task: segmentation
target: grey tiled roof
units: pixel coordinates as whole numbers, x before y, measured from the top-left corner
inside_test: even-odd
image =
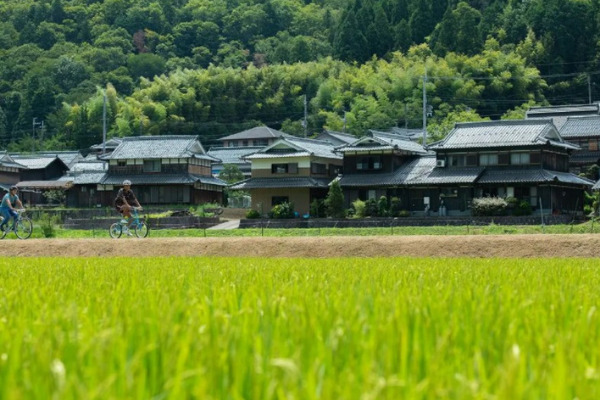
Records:
[[[343,175],[339,182],[342,187],[361,187],[384,186],[393,186],[417,184],[421,183],[433,170],[436,162],[435,157],[418,157],[413,160],[403,165],[396,171],[389,173],[364,173]]]
[[[597,163],[600,159],[600,151],[579,151],[581,152],[576,152],[571,155],[569,161],[570,164],[585,164],[583,163],[590,164]]]
[[[205,152],[197,136],[177,135],[167,135],[163,136],[152,136],[130,137],[123,138],[121,144],[110,154],[106,156],[106,159],[150,159],[173,158],[188,158],[199,154],[204,156]]]
[[[262,149],[255,153],[245,157],[247,160],[257,159],[280,158],[307,156],[312,156],[333,159],[341,159],[342,156],[334,152],[334,147],[329,143],[320,140],[292,137],[284,137],[286,138],[281,138],[271,145]],[[276,150],[282,148],[288,148],[290,152],[279,152]]]
[[[270,128],[266,126],[259,126],[240,132],[220,138],[219,141],[232,140],[257,139],[261,139],[278,138],[284,136],[291,136],[283,132]]]
[[[101,183],[105,176],[107,172],[81,172],[83,173],[78,173],[71,176],[64,176],[59,179],[61,180],[70,180],[76,185],[97,184]]]
[[[455,167],[451,168],[436,168],[425,178],[417,183],[421,184],[472,184],[477,181],[477,180],[484,170],[484,167]]]
[[[91,150],[95,150],[100,151],[104,148],[108,150],[110,150],[116,148],[122,141],[122,139],[118,138],[113,138],[108,140],[107,140],[105,145],[102,144],[104,143],[97,144],[90,147]]]
[[[289,178],[251,178],[237,183],[231,186],[232,189],[239,189],[243,190],[252,189],[292,188],[327,188],[332,179],[326,178],[298,177],[291,177]]]
[[[578,149],[578,147],[563,141],[550,120],[512,120],[457,123],[452,131],[441,141],[428,147],[434,150],[457,149],[477,149],[511,147],[527,147],[538,146],[550,143],[554,145],[571,149]]]
[[[160,184],[192,184],[196,182],[200,182],[215,185],[226,186],[225,182],[217,178],[206,176],[201,176],[190,174],[154,174],[132,175],[107,175],[103,179],[101,183],[107,185],[121,185],[124,180],[127,179],[131,181],[133,186],[137,185]]]
[[[357,140],[357,137],[354,135],[342,132],[339,132],[326,130],[318,135],[315,139],[320,140],[331,143],[332,145],[337,146],[351,143]]]
[[[370,136],[365,136],[348,145],[339,146],[336,150],[344,153],[347,152],[365,152],[377,150],[392,149],[402,150],[418,154],[425,154],[428,152],[419,144],[409,139],[408,137],[395,134],[375,131],[371,131]]]
[[[37,156],[33,155],[29,156],[21,155],[12,155],[13,160],[19,164],[29,169],[44,169],[49,165],[57,160],[64,164],[60,158],[53,156]]]
[[[593,182],[587,179],[579,177],[571,173],[554,171],[537,168],[522,168],[518,169],[485,170],[481,177],[477,181],[478,184],[518,183],[535,183],[556,182],[592,186]]]
[[[56,157],[60,158],[70,169],[74,164],[83,159],[83,157],[79,151],[57,151],[55,152],[42,152],[36,153],[41,156]]]
[[[241,157],[254,153],[265,147],[212,147],[208,150],[207,154],[219,160],[219,163],[224,164],[244,164],[249,163]]]
[[[384,133],[396,135],[405,137],[409,139],[414,140],[422,138],[423,134],[423,129],[412,129],[396,127],[393,127],[386,131],[376,130],[370,129],[369,132],[374,134],[379,133]]]
[[[567,140],[574,138],[600,137],[600,115],[596,116],[569,117],[560,130],[560,133],[563,138]]]
[[[562,128],[566,122],[569,116],[599,115],[599,108],[598,104],[586,104],[584,105],[572,105],[554,106],[532,107],[526,113],[526,118],[531,119],[550,118],[558,129]]]

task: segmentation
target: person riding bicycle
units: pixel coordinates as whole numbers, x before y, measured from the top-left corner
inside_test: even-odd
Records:
[[[117,211],[121,214],[123,219],[121,222],[124,223],[128,223],[131,217],[131,211],[133,207],[139,207],[141,210],[141,206],[139,202],[131,189],[131,181],[126,179],[123,183],[123,188],[119,189],[119,190],[115,199],[115,207]]]
[[[18,214],[15,207],[24,208],[22,203],[17,194],[18,190],[17,186],[11,186],[8,193],[5,194],[0,204],[0,213],[4,218],[0,226],[0,230],[5,230],[6,225],[8,224],[11,218],[12,218],[16,221]]]

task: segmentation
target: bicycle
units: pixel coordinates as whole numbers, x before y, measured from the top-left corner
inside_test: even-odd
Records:
[[[110,236],[115,239],[120,237],[124,233],[125,233],[132,237],[131,229],[138,238],[144,238],[148,236],[149,232],[149,228],[144,218],[140,218],[139,213],[140,207],[133,207],[132,217],[130,222],[123,222],[123,220],[114,223],[110,225],[109,232]]]
[[[17,209],[17,215],[9,228],[10,221],[3,225],[0,234],[0,239],[4,239],[9,231],[14,231],[16,236],[20,239],[27,239],[31,236],[33,229],[33,224],[30,218],[24,215],[25,209]],[[4,217],[0,217],[0,222],[4,220]]]

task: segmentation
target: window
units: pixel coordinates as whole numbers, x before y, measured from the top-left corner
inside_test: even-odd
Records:
[[[467,155],[466,158],[466,166],[477,166],[477,163],[478,159],[477,155]]]
[[[119,167],[123,167],[127,165],[127,164],[126,160],[119,160],[118,159],[117,164]]]
[[[482,154],[479,156],[480,160],[480,165],[484,166],[491,165],[498,165],[498,154]]]
[[[248,147],[248,140],[244,140],[243,142],[243,146],[246,147]]]
[[[510,161],[510,153],[502,153],[498,154],[498,165],[508,165]]]
[[[598,140],[596,139],[590,139],[589,142],[589,150],[592,151],[597,151],[598,149]]]
[[[254,146],[266,146],[268,145],[268,141],[264,139],[257,139],[259,140],[254,140]]]
[[[274,196],[272,197],[271,206],[273,206],[285,203],[289,203],[289,197],[287,196]]]
[[[288,164],[272,164],[271,172],[274,174],[283,174],[288,173]]]
[[[311,163],[311,173],[314,174],[326,174],[327,172],[327,165],[322,163]]]
[[[296,163],[287,163],[283,164],[272,164],[271,169],[272,174],[294,174],[298,173],[298,164]]]
[[[161,170],[161,160],[144,160],[143,169],[144,172],[160,172]]]
[[[528,153],[511,153],[511,165],[525,165],[530,164],[530,154]]]
[[[357,160],[356,169],[359,171],[374,170],[378,170],[382,169],[382,162],[380,156],[371,156],[367,157],[359,157]]]

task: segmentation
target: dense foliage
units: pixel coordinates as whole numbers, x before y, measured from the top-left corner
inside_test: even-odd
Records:
[[[218,137],[264,123],[300,135],[328,128],[362,134],[369,128],[382,129],[397,126],[422,127],[422,85],[426,83],[428,102],[432,107],[428,123],[433,140],[447,133],[454,121],[521,116],[525,107],[534,104],[583,103],[594,97],[598,60],[600,2],[596,0],[466,0],[134,0],[5,0],[0,6],[0,145],[13,150],[85,148],[102,140],[105,91],[108,137],[147,134],[200,134],[203,143],[211,144]],[[306,132],[302,125],[305,95],[309,119]]]

